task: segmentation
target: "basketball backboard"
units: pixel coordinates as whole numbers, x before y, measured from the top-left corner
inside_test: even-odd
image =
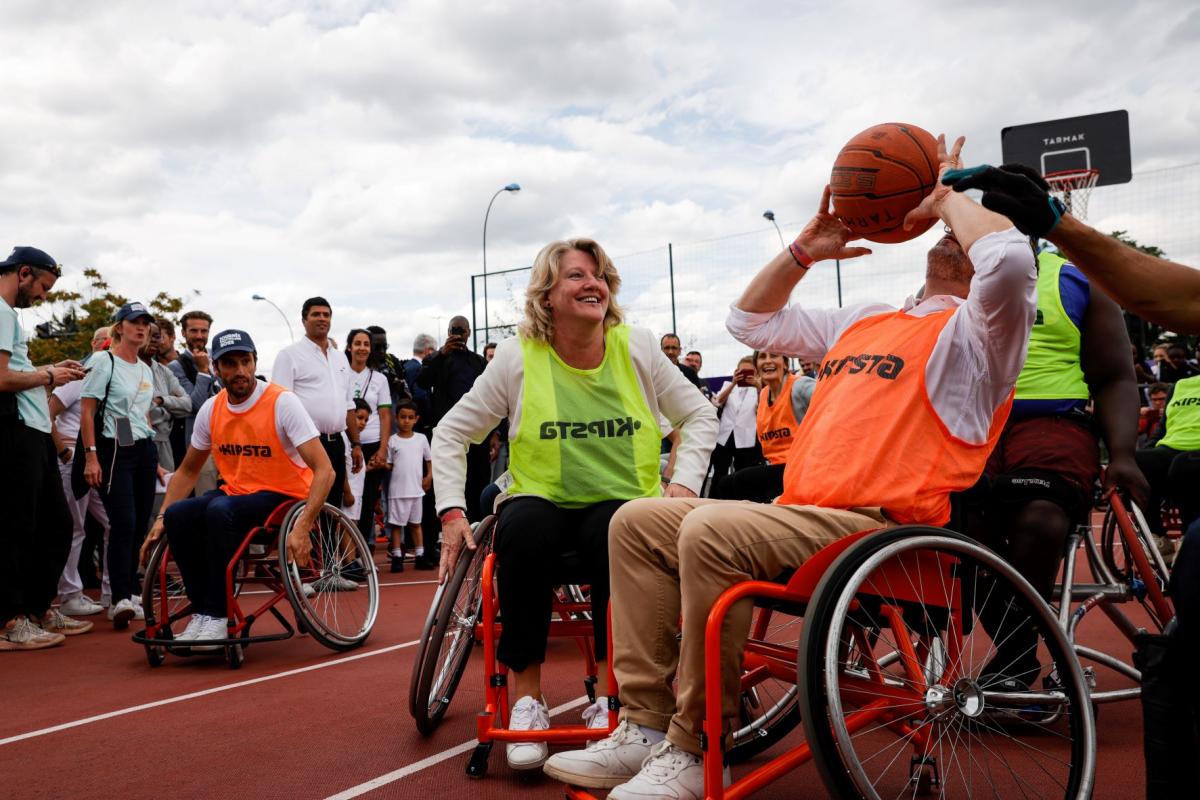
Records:
[[[1069,170],[1099,169],[1098,186],[1125,183],[1132,179],[1128,111],[1115,111],[1049,121],[1005,127],[1001,131],[1003,163],[1021,163],[1036,169],[1043,175]]]

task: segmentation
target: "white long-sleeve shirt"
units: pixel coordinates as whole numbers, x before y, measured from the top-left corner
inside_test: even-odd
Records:
[[[466,449],[469,443],[481,443],[503,417],[509,417],[509,441],[515,439],[520,428],[524,380],[524,361],[520,340],[515,337],[499,342],[492,361],[470,389],[440,421],[434,431],[432,446],[434,487],[438,512],[455,507],[465,508]],[[708,469],[709,457],[716,440],[717,420],[714,407],[661,351],[653,333],[645,328],[630,327],[629,352],[642,394],[652,414],[680,432],[681,439],[672,480],[698,494]]]
[[[1007,399],[1025,362],[1029,336],[1036,313],[1036,265],[1028,239],[1014,228],[985,235],[973,244],[968,254],[975,269],[967,299],[942,294],[917,301],[910,297],[903,306],[903,312],[918,317],[950,308],[957,309],[941,333],[926,366],[925,379],[931,405],[952,435],[969,443],[985,443],[997,407]],[[740,342],[755,349],[776,352],[806,360],[820,360],[847,328],[863,318],[897,310],[888,304],[868,303],[837,309],[806,309],[795,305],[773,312],[749,313],[732,306],[726,322],[728,332]]]
[[[752,448],[757,440],[756,422],[758,401],[758,389],[752,386],[733,386],[726,398],[720,418],[716,443],[724,445],[730,444],[730,437],[735,448]],[[728,382],[719,391],[724,392]]]

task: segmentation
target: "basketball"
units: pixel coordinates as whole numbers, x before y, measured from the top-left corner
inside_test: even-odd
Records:
[[[930,228],[936,220],[925,220],[906,231],[903,227],[903,219],[934,187],[938,174],[937,143],[935,137],[920,127],[904,123],[884,123],[867,129],[853,137],[840,151],[834,164],[830,179],[833,213],[857,235],[874,242],[897,243],[915,238]]]

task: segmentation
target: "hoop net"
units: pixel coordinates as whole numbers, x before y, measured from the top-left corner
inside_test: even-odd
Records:
[[[1069,213],[1082,220],[1086,219],[1088,203],[1092,189],[1096,186],[1100,174],[1098,169],[1084,169],[1082,170],[1068,170],[1051,173],[1044,176],[1051,188],[1051,193],[1061,200]]]

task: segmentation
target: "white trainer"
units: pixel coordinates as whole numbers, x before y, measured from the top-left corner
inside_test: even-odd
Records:
[[[83,594],[78,594],[63,602],[59,608],[63,614],[74,617],[95,615],[104,611],[104,607]]]
[[[199,643],[211,640],[221,640],[229,638],[227,619],[205,616],[204,620],[192,641],[191,651],[212,651],[220,649],[221,645],[210,644],[206,645]]]
[[[194,614],[183,631],[174,637],[174,642],[190,642],[196,639],[208,618],[205,614]]]
[[[609,800],[648,800],[652,798],[669,798],[673,800],[699,800],[703,797],[704,783],[702,759],[664,740],[655,746],[637,774],[627,782],[613,788],[608,796]]]
[[[127,628],[131,620],[138,619],[144,619],[144,614],[140,606],[135,605],[130,598],[124,598],[108,609],[107,616],[113,623],[113,627],[118,630]]]
[[[650,755],[653,747],[651,741],[637,724],[624,718],[607,738],[588,743],[584,750],[558,752],[548,759],[543,768],[547,775],[568,784],[590,788],[610,788],[626,782],[637,775],[643,764]]]
[[[607,703],[607,698],[602,697],[598,697],[596,701],[588,706],[583,712],[582,717],[587,728],[593,730],[608,729],[609,711]]]
[[[544,704],[530,696],[524,696],[517,700],[512,710],[509,721],[509,730],[545,730],[549,728],[548,710]],[[548,744],[544,742],[518,742],[506,744],[506,753],[509,766],[515,770],[527,770],[541,768],[548,756]]]
[[[68,636],[84,634],[91,631],[95,625],[92,621],[80,620],[63,614],[59,608],[52,607],[47,612],[43,619],[41,627],[48,632]]]

